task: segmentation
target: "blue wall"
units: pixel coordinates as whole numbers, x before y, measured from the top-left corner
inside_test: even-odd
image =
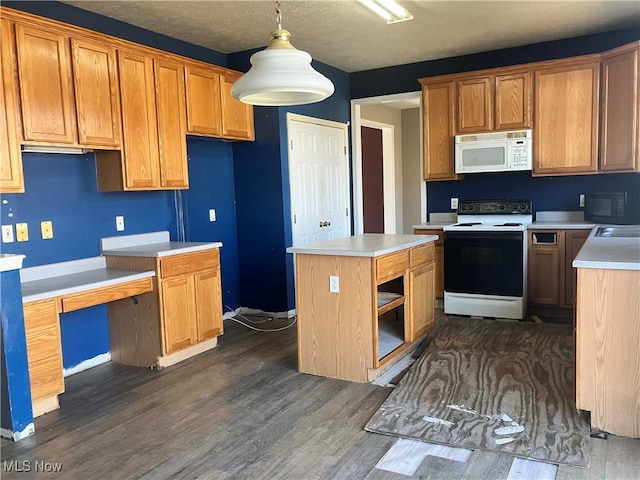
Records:
[[[450,212],[450,197],[457,197],[461,200],[494,199],[532,199],[534,212],[545,211],[579,211],[579,195],[591,192],[623,191],[640,192],[640,174],[612,174],[573,176],[532,177],[530,172],[510,172],[508,173],[487,173],[466,175],[463,180],[436,182],[429,182],[427,190],[427,204],[429,212]]]
[[[23,154],[23,164],[26,194],[3,194],[0,211],[3,224],[27,223],[29,228],[29,241],[2,244],[2,251],[6,253],[21,253],[26,255],[23,266],[28,267],[100,255],[99,239],[103,237],[163,230],[169,230],[175,239],[176,229],[172,192],[118,192],[100,193],[97,189],[95,161],[93,155]],[[109,351],[108,329],[105,306],[101,305],[61,315],[61,331],[64,368],[70,368],[86,360]],[[48,240],[42,240],[40,234],[40,221],[52,220],[54,237]],[[123,215],[125,219],[125,232],[116,232],[115,225],[115,215]]]
[[[286,248],[292,244],[287,139],[286,114],[290,112],[344,123],[350,120],[349,77],[347,73],[314,60],[313,67],[333,81],[336,92],[324,102],[306,105],[287,107],[254,107],[256,138],[254,143],[234,144],[234,166],[236,193],[241,301],[242,305],[272,311],[281,311],[295,308],[295,297],[292,255],[286,253]],[[228,66],[241,71],[248,71],[250,56],[259,49],[229,55]]]

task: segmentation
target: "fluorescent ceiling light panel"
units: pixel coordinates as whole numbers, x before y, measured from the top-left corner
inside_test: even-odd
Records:
[[[390,24],[413,19],[413,15],[401,6],[394,0],[359,0],[359,2],[384,19]]]

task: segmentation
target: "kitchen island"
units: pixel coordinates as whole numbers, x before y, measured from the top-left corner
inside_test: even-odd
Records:
[[[289,247],[286,252],[295,253],[296,279],[296,309],[298,320],[298,355],[300,372],[359,382],[371,381],[389,365],[391,360],[426,333],[434,324],[435,279],[434,242],[438,237],[434,235],[409,235],[363,234],[303,246]]]
[[[576,404],[578,408],[591,411],[591,425],[593,429],[633,438],[640,438],[640,239],[638,226],[598,226],[593,229],[573,263],[577,270],[576,337]],[[610,232],[611,236],[601,235]]]

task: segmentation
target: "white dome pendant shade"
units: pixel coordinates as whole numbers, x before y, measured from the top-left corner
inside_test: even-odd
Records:
[[[252,68],[233,84],[231,92],[233,97],[244,103],[262,106],[283,106],[307,104],[322,101],[334,93],[334,86],[330,80],[314,69],[311,65],[312,58],[308,53],[294,48],[290,42],[290,32],[281,28],[279,2],[276,6],[278,28],[271,33],[271,40],[269,46],[264,50],[255,53],[250,57]]]

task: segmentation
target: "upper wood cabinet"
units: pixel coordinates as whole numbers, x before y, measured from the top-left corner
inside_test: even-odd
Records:
[[[601,148],[601,154],[599,168],[603,171],[640,171],[640,114],[638,88],[640,82],[638,65],[640,48],[640,42],[633,43],[604,53],[602,57]]]
[[[231,94],[231,86],[242,74],[210,68],[205,68],[187,64],[185,68],[187,127],[187,134],[245,140],[254,140],[255,136],[254,132],[253,107],[238,101]]]
[[[153,59],[144,52],[129,50],[119,50],[117,54],[120,85],[120,97],[124,146],[122,152],[100,152],[96,153],[99,189],[104,191],[117,190],[188,189],[188,182],[183,71],[180,63],[162,59]]]
[[[222,136],[222,125],[220,93],[220,74],[212,69],[190,66],[185,66],[186,99],[187,111],[187,133],[192,135],[215,136]]]
[[[457,113],[456,134],[487,132],[497,130],[509,130],[531,128],[532,124],[531,106],[532,88],[532,71],[520,71],[503,74],[493,74],[457,80]]]
[[[222,131],[223,137],[228,138],[244,140],[255,140],[254,125],[253,107],[237,100],[232,96],[231,91],[232,87],[236,80],[240,78],[242,74],[238,73],[225,72],[220,78],[221,101],[222,107]]]
[[[491,77],[484,77],[461,80],[457,82],[458,113],[457,118],[457,133],[461,134],[477,132],[486,132],[492,130],[493,126],[493,121],[492,117],[493,107]]]
[[[130,189],[139,189],[156,188],[160,186],[160,167],[158,141],[156,105],[155,100],[153,62],[151,58],[137,52],[123,51],[118,51],[118,67],[119,71],[124,145],[123,156],[125,188]]]
[[[494,130],[506,130],[527,129],[532,127],[532,113],[531,109],[533,92],[532,85],[532,78],[533,76],[531,71],[524,71],[519,72],[495,76],[495,115]]]
[[[20,141],[18,122],[19,114],[16,84],[13,69],[11,23],[7,20],[1,19],[0,66],[1,79],[0,90],[0,193],[24,193],[24,182],[19,141]]]
[[[116,56],[116,50],[106,44],[89,40],[72,38],[71,45],[75,99],[75,104],[77,115],[78,139],[80,144],[109,147],[120,147],[120,111],[119,107]]]
[[[99,42],[71,37],[56,30],[16,23],[15,30],[23,125],[23,138],[25,142],[101,148],[118,148],[120,144],[120,118],[118,105],[115,49]]]
[[[600,67],[599,56],[587,56],[552,62],[547,66],[535,70],[534,114],[535,120],[535,132],[533,136],[533,173],[539,175],[589,173],[597,171],[599,94],[599,81]]]
[[[422,87],[422,97],[424,113],[423,132],[424,176],[425,180],[447,180],[456,179],[454,160],[454,107],[455,81],[435,83],[424,83]]]
[[[77,144],[77,135],[70,56],[69,38],[64,34],[44,28],[15,24],[17,58],[20,86],[20,96],[22,109],[23,137],[25,141],[46,142],[71,145]]]
[[[188,188],[188,178],[185,117],[185,93],[183,67],[180,63],[155,59],[154,64],[156,108],[157,119],[160,166],[160,187],[172,189]]]

